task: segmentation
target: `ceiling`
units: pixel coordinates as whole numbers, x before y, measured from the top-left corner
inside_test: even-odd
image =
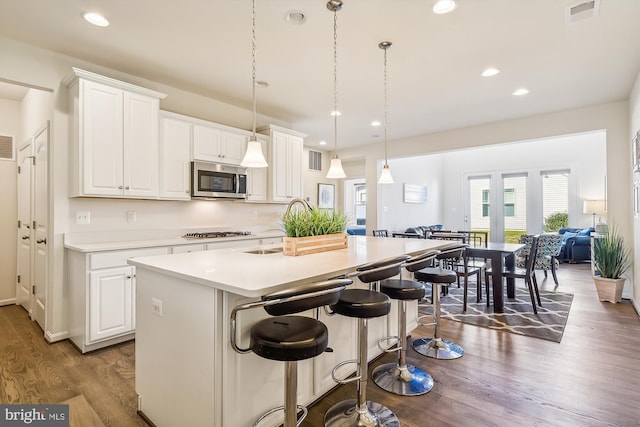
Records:
[[[382,141],[385,129],[371,127],[372,120],[384,120],[383,52],[377,44],[386,39],[394,44],[388,52],[388,140],[618,100],[627,99],[640,68],[640,0],[596,0],[597,16],[566,22],[566,8],[588,0],[458,0],[458,8],[447,15],[436,15],[430,10],[435,0],[344,0],[345,6],[338,14],[337,92],[339,148]],[[22,0],[0,2],[0,35],[26,42],[100,65],[210,97],[246,108],[251,109],[251,0],[111,0]],[[307,145],[317,147],[320,140],[328,141],[327,150],[334,147],[333,119],[329,114],[333,107],[333,13],[327,10],[325,0],[256,0],[257,79],[269,82],[269,88],[257,90],[259,113],[291,123],[292,128],[309,134]],[[81,16],[86,11],[100,12],[110,20],[111,26],[101,29],[85,22]],[[302,11],[306,18],[303,24],[291,24],[285,19],[289,11]],[[481,77],[481,72],[490,65],[502,71],[494,77]],[[520,87],[529,88],[530,94],[518,97],[511,94]]]

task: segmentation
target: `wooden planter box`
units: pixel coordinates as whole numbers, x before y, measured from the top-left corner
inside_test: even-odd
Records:
[[[283,237],[283,254],[289,256],[297,256],[339,249],[346,248],[348,245],[347,233],[339,233],[337,234],[332,234],[304,237]]]

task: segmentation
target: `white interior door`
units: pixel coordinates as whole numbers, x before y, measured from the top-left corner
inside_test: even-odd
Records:
[[[18,149],[17,157],[18,167],[17,187],[18,201],[18,228],[17,251],[17,272],[18,278],[16,286],[16,303],[24,307],[31,315],[32,289],[32,284],[31,280],[32,272],[32,249],[33,235],[31,226],[32,194],[31,190],[32,176],[32,164],[33,160],[32,151],[32,142],[30,139]]]
[[[34,137],[34,149],[35,163],[33,177],[33,218],[35,242],[34,251],[34,288],[33,319],[37,321],[41,328],[46,331],[45,320],[48,268],[48,242],[49,238],[48,219],[48,160],[49,126],[48,122]]]

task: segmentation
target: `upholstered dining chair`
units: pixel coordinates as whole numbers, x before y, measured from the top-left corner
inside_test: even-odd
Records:
[[[556,273],[559,262],[557,258],[560,253],[563,235],[558,234],[539,234],[538,249],[534,269],[539,270],[543,270],[545,278],[549,277],[546,271],[550,270],[556,286],[559,284]],[[521,235],[520,239],[520,243],[525,244],[525,248],[519,253],[517,260],[518,267],[525,268],[525,260],[529,253],[533,235]]]

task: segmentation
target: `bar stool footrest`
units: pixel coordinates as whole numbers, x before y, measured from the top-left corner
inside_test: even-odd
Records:
[[[285,406],[278,406],[267,411],[262,414],[255,422],[252,427],[259,427],[260,423],[271,415],[275,413],[280,411],[284,412]],[[297,405],[296,412],[303,412],[297,419],[296,426],[299,426],[306,417],[308,413],[307,407],[301,405]]]
[[[349,360],[338,363],[333,369],[331,374],[334,381],[339,384],[346,384],[361,379],[361,376],[355,376],[351,378],[343,379],[339,379],[336,375],[336,371],[343,366],[350,364],[358,364],[358,361],[354,359],[355,360]]]
[[[390,353],[399,351],[403,348],[399,345],[401,341],[401,340],[399,336],[387,336],[381,338],[377,340],[377,345],[380,350],[385,353]],[[384,347],[382,346],[382,342],[390,341],[391,340],[395,340],[396,342],[390,346],[388,347]]]

